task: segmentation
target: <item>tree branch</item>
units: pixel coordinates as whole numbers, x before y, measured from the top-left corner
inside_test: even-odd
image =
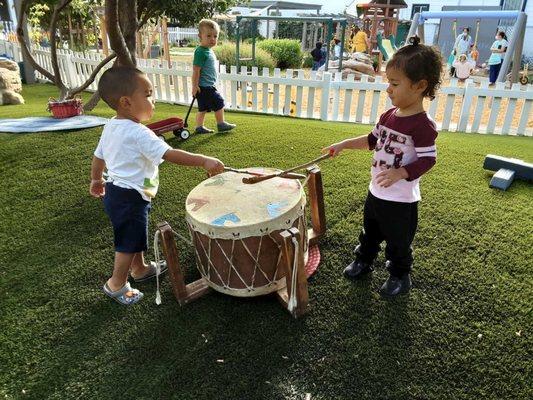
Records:
[[[63,0],[55,6],[51,21],[50,32],[51,30],[51,61],[53,69],[55,80],[54,82],[60,89],[63,92],[66,88],[62,81],[60,69],[58,64],[57,55],[57,45],[55,35],[58,20],[60,12],[73,0]]]
[[[32,66],[36,70],[51,81],[55,83],[55,76],[51,73],[38,64],[29,50],[25,39],[23,27],[25,23],[25,19],[26,11],[28,7],[28,0],[22,0],[20,11],[18,16],[17,27],[16,31],[18,40],[21,46],[21,49],[24,55],[24,57]]]
[[[83,84],[78,87],[71,90],[70,91],[69,97],[71,97],[78,93],[82,92],[83,91],[92,84],[97,75],[104,66],[110,61],[116,57],[116,53],[112,53],[100,62],[100,63],[93,71],[89,78]]]

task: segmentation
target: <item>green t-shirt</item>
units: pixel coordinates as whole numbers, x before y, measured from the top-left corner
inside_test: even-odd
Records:
[[[196,66],[201,67],[199,82],[199,86],[207,87],[214,86],[217,80],[216,61],[217,61],[216,56],[210,48],[199,46],[195,50],[194,54],[193,65]]]

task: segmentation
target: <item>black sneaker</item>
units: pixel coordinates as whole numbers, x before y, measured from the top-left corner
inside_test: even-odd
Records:
[[[410,276],[409,272],[401,277],[397,277],[393,275],[390,275],[386,282],[383,285],[380,290],[380,294],[384,296],[392,297],[400,294],[409,292],[412,285]]]
[[[356,259],[345,268],[343,273],[346,278],[351,279],[359,279],[363,276],[369,273],[373,270],[372,265]]]
[[[200,126],[196,128],[195,131],[196,134],[207,134],[212,133],[215,131],[210,129],[209,129],[204,126]]]
[[[229,131],[235,128],[236,126],[237,125],[233,124],[227,122],[217,123],[217,129],[219,133]]]

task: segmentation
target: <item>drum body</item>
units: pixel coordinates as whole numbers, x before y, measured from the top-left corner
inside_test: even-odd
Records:
[[[235,296],[248,297],[261,295],[277,291],[285,286],[285,275],[284,262],[281,249],[282,241],[279,233],[295,226],[302,234],[302,243],[298,243],[299,251],[307,252],[307,232],[305,218],[305,208],[306,200],[303,188],[299,181],[280,178],[276,178],[255,184],[243,184],[242,179],[245,175],[232,172],[225,172],[202,182],[191,191],[186,201],[186,218],[192,238],[196,256],[198,270],[208,285],[217,291]],[[272,169],[253,168],[252,171],[269,174],[277,171]]]

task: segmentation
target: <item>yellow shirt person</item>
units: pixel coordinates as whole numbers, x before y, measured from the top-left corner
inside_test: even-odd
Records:
[[[361,52],[366,53],[368,50],[368,38],[366,33],[362,30],[358,30],[353,39],[355,50],[357,52]]]

